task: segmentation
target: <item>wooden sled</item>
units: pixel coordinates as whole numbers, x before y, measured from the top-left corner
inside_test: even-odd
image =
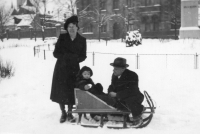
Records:
[[[83,91],[77,88],[75,88],[75,101],[76,105],[75,110],[72,111],[67,113],[78,113],[78,117],[77,124],[81,124],[82,113],[83,114],[98,114],[101,116],[100,123],[99,125],[83,125],[81,126],[90,127],[102,127],[104,126],[104,122],[103,119],[104,115],[113,114],[119,114],[123,116],[123,127],[120,128],[127,128],[127,118],[130,113],[131,115],[131,112],[127,110],[128,111],[121,111],[111,106],[110,106],[105,102],[100,99],[94,95],[87,91]],[[149,106],[150,107],[145,107],[146,109],[143,114],[149,114],[149,116],[143,119],[143,124],[137,128],[141,128],[147,126],[150,122],[155,112],[155,108],[153,102],[151,98],[146,91],[144,91],[144,95],[146,99]],[[113,127],[114,128],[119,128],[117,127]],[[113,128],[111,127],[109,127],[109,128]]]

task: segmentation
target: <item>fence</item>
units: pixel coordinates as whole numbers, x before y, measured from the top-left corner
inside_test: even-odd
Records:
[[[41,30],[36,30],[36,31],[32,29],[32,30],[23,31],[23,30],[7,31],[6,35],[5,35],[7,39],[14,38],[19,38],[17,39],[26,38],[30,38],[30,39],[34,38],[43,37],[43,38],[48,37],[56,37],[56,28],[48,28],[50,29],[45,29],[44,32]]]
[[[96,62],[97,60],[99,65],[100,62],[100,65],[109,65],[109,63],[113,62],[113,58],[114,59],[117,57],[122,56],[127,59],[129,60],[129,65],[133,67],[134,65],[136,69],[153,68],[190,68],[198,69],[199,67],[199,63],[198,58],[199,54],[195,53],[196,54],[137,54],[121,54],[111,53],[91,52],[87,52],[87,64],[94,66],[97,64]],[[47,52],[50,52],[50,54],[53,58],[52,54],[53,50],[51,50],[49,43],[48,46],[35,46],[34,49],[34,56],[39,55],[37,56],[42,55],[43,59],[46,60],[47,58]],[[44,52],[42,53],[40,55],[40,52]],[[44,47],[43,48],[43,49],[40,48]]]

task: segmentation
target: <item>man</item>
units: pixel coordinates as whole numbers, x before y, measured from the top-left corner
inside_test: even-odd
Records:
[[[113,98],[115,98],[118,102],[119,103],[115,106],[119,109],[122,110],[125,108],[126,108],[131,111],[133,118],[133,126],[137,127],[141,125],[142,123],[141,113],[145,110],[144,106],[141,103],[143,102],[144,96],[140,91],[138,85],[138,75],[134,72],[126,68],[130,65],[126,64],[126,59],[119,57],[114,60],[114,63],[109,64],[114,67],[111,83],[111,84],[108,89],[108,95]],[[124,108],[121,107],[124,106]]]

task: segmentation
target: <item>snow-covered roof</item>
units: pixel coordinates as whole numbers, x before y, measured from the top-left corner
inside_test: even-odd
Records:
[[[35,15],[18,15],[14,17],[17,17],[15,18],[22,19],[19,24],[16,25],[19,26],[31,26],[31,22],[32,22]]]
[[[15,25],[14,19],[12,18],[16,17],[17,19],[21,19],[21,21],[18,25],[17,23],[17,26],[29,26],[33,20],[34,16],[35,17],[34,13],[33,15],[26,14],[24,15],[15,15],[11,17],[10,18],[8,22],[7,21],[6,26]]]
[[[16,25],[19,26],[31,26],[31,24],[32,20],[27,20],[29,19],[25,20],[27,19],[22,19],[19,24]]]
[[[37,13],[36,12],[36,8],[35,7],[23,5],[24,6],[20,6],[23,8],[31,12]]]
[[[14,20],[15,19],[11,18],[6,22],[5,26],[10,26],[15,25]]]
[[[28,14],[23,14],[25,15],[15,15],[13,16],[19,19],[28,19],[32,20],[35,16],[35,14],[30,14],[32,15]]]

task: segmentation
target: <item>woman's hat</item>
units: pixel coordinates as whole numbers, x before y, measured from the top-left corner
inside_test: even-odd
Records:
[[[126,59],[124,58],[119,57],[115,59],[114,62],[115,63],[110,63],[111,66],[116,67],[123,67],[121,68],[127,67],[130,65],[126,64]]]
[[[69,24],[71,23],[75,24],[74,23],[78,24],[78,17],[75,15],[74,15],[70,17],[65,21],[64,28],[66,31],[67,29]]]

